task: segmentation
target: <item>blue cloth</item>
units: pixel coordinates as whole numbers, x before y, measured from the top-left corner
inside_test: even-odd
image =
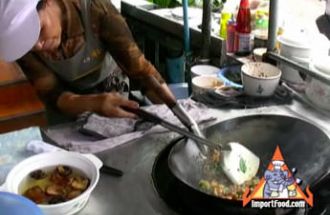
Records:
[[[29,141],[34,140],[42,140],[40,131],[38,127],[32,127],[30,128],[24,129],[8,133],[2,134],[0,136],[0,184],[4,183],[5,180],[8,173],[13,167],[15,165],[22,160],[34,154],[26,150],[26,145]]]

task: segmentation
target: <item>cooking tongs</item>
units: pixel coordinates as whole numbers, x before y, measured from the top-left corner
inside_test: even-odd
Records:
[[[125,107],[126,110],[135,114],[143,119],[147,120],[147,121],[155,123],[160,125],[172,131],[174,131],[187,137],[197,142],[198,143],[205,145],[213,149],[215,149],[225,151],[231,150],[230,146],[216,144],[206,139],[202,136],[198,136],[192,132],[182,128],[163,119],[154,114],[153,114],[142,109],[136,109]],[[195,125],[198,128],[197,124]]]
[[[256,155],[247,148],[241,144],[236,142],[231,142],[227,144],[223,144],[219,143],[216,144],[206,139],[180,127],[169,122],[157,116],[142,109],[135,109],[127,108],[127,111],[134,113],[140,117],[151,122],[159,124],[168,129],[179,133],[195,141],[199,147],[201,156],[207,159],[209,156],[210,148],[221,152],[220,166],[223,168],[224,172],[228,177],[234,184],[241,184],[255,176],[259,168],[260,160]],[[239,171],[238,169],[243,169]]]

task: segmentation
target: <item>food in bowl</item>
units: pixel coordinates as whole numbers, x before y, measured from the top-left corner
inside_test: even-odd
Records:
[[[192,91],[194,95],[197,95],[205,93],[211,91],[213,91],[223,86],[223,82],[216,77],[210,76],[197,76],[192,79]]]
[[[46,170],[51,167],[56,167],[60,165],[68,166],[74,170],[76,170],[89,179],[89,185],[84,192],[73,199],[55,204],[38,204],[39,207],[45,215],[55,215],[64,214],[69,215],[74,214],[81,210],[87,203],[92,192],[95,188],[99,180],[100,175],[99,170],[103,164],[102,161],[92,154],[82,154],[74,152],[57,151],[55,152],[43,153],[31,156],[17,164],[9,173],[3,186],[6,191],[18,194],[22,193],[23,183],[31,173],[37,170]],[[39,173],[43,177],[44,173]]]
[[[77,169],[64,165],[58,165],[58,166],[35,170],[28,175],[25,180],[22,181],[19,187],[19,193],[28,198],[34,202],[38,204],[55,204],[67,201],[77,197],[83,193],[88,187],[90,183],[90,179],[87,178],[86,175]]]
[[[244,91],[247,95],[261,97],[265,97],[273,95],[279,83],[280,78],[282,73],[280,69],[270,64],[261,62],[250,62],[252,63],[247,63],[243,65],[241,70],[242,72],[241,74]]]

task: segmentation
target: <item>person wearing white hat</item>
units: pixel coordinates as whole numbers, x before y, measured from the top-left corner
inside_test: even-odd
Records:
[[[292,185],[295,181],[292,175],[289,178],[289,172],[287,171],[282,170],[282,166],[284,165],[284,161],[282,160],[273,160],[272,163],[274,168],[271,170],[267,169],[264,174],[265,181],[266,181],[263,192],[263,197],[266,198],[287,198],[289,197],[288,186]]]
[[[165,102],[176,115],[182,115],[182,110],[178,107],[174,96],[170,91],[161,76],[150,62],[146,60],[136,44],[124,19],[109,0],[0,0],[0,60],[11,61],[17,60],[23,71],[36,89],[40,97],[49,106],[56,110],[71,116],[76,116],[86,111],[92,111],[108,117],[135,117],[135,115],[125,110],[125,107],[137,108],[140,104],[127,98],[129,88],[127,75],[132,82],[136,83],[152,102],[157,103]]]

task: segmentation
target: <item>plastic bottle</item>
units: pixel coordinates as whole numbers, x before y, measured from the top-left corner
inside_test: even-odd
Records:
[[[251,32],[251,14],[249,4],[249,0],[241,0],[240,3],[239,10],[237,15],[236,24],[236,35],[235,42],[236,54],[241,56],[248,55],[250,54],[253,48],[253,35]]]
[[[220,37],[225,40],[227,39],[227,22],[231,19],[232,15],[230,12],[226,12],[224,10],[221,14],[220,29]]]
[[[235,47],[235,40],[236,26],[236,22],[232,19],[227,22],[227,32],[226,47],[227,53],[232,53],[236,52]]]

